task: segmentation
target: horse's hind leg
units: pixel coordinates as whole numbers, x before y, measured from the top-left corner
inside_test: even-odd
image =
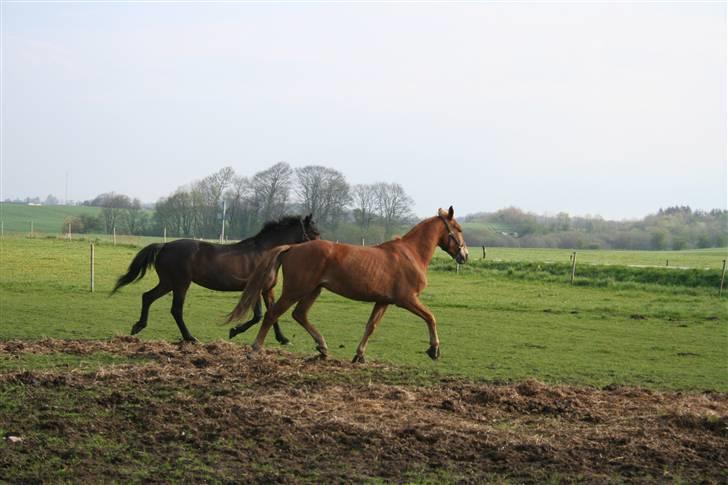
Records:
[[[265,338],[269,330],[282,314],[286,312],[297,300],[289,298],[284,293],[268,310],[265,315],[263,322],[254,342],[253,347],[254,351],[260,350],[263,346]]]
[[[187,328],[183,319],[183,307],[186,294],[190,284],[190,281],[185,284],[173,289],[173,301],[171,311],[171,313],[177,324],[182,335],[184,341],[191,342],[197,342],[197,340],[192,336]]]
[[[273,325],[274,330],[276,339],[281,345],[288,345],[290,342],[288,338],[283,334],[277,319]],[[269,290],[264,292],[263,296],[266,306],[266,310],[269,310],[274,303],[274,295],[273,288]]]
[[[364,363],[365,361],[364,355],[368,342],[368,340],[383,316],[388,304],[384,303],[376,303],[374,307],[367,323],[364,335],[357,348],[356,354],[351,362],[356,363]]]
[[[328,349],[324,338],[312,324],[308,321],[307,314],[316,299],[317,299],[321,292],[321,288],[320,287],[300,300],[293,312],[293,317],[299,324],[303,326],[317,343],[317,349],[320,353],[321,358],[326,358],[328,354]]]
[[[137,334],[147,326],[148,315],[151,304],[158,299],[171,291],[171,287],[167,284],[160,281],[158,285],[146,292],[142,296],[142,303],[141,314],[138,322],[134,324],[131,331],[131,335]]]
[[[230,329],[229,336],[231,339],[237,335],[246,331],[261,320],[263,316],[262,311],[262,305],[260,300],[258,300],[254,307],[252,319],[248,321]],[[277,319],[273,325],[277,341],[282,345],[288,345],[290,341],[282,332]],[[272,289],[262,294],[268,311],[274,302],[274,295]]]
[[[235,327],[231,328],[229,332],[229,338],[231,339],[237,335],[246,331],[252,326],[256,324],[261,321],[263,315],[262,312],[262,305],[260,299],[256,303],[254,307],[253,314],[253,318],[245,323],[240,324]]]

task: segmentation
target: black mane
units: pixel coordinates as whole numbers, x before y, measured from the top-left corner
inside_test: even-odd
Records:
[[[270,235],[274,234],[278,231],[286,229],[294,226],[298,226],[302,224],[303,220],[301,216],[283,216],[283,217],[265,222],[261,230],[255,235],[240,241],[240,243],[245,243],[252,242],[258,244],[265,238]]]
[[[253,237],[256,238],[278,230],[301,224],[302,222],[302,216],[285,216],[276,220],[272,220],[265,222],[262,229]]]

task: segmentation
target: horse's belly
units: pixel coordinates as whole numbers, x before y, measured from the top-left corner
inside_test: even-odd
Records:
[[[218,291],[242,291],[245,287],[247,280],[233,275],[221,275],[200,275],[192,280],[193,282],[208,289]]]
[[[359,301],[370,302],[393,302],[392,295],[388,292],[383,292],[376,288],[360,287],[354,287],[347,285],[341,285],[325,282],[321,285],[326,289],[346,298]]]
[[[392,276],[379,268],[373,267],[363,267],[359,265],[343,265],[327,273],[329,273],[324,279],[322,286],[331,291],[347,298],[361,301],[376,302],[391,302],[395,299],[396,289]]]

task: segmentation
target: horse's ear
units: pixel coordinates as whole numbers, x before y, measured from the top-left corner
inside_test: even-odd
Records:
[[[452,220],[454,216],[454,211],[453,206],[450,206],[448,212],[448,216],[447,214],[448,219]]]
[[[305,222],[306,223],[310,223],[312,219],[312,213],[311,213],[307,215],[304,220]]]
[[[441,217],[443,217],[447,216],[447,214],[442,208],[438,208],[438,212],[437,215]]]

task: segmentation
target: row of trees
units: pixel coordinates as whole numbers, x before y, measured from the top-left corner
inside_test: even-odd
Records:
[[[112,192],[102,194],[90,201],[85,201],[83,205],[102,208],[100,214],[96,216],[85,214],[76,217],[68,218],[64,221],[64,231],[70,223],[72,233],[110,233],[115,230],[120,233],[135,234],[144,234],[150,229],[149,224],[150,218],[148,212],[143,209],[141,202],[138,198],[132,199],[125,195]]]
[[[663,209],[638,221],[607,221],[598,216],[572,217],[565,213],[550,216],[536,215],[511,207],[492,213],[481,213],[468,216],[462,220],[469,223],[466,238],[473,245],[524,247],[543,247],[589,249],[606,249],[673,250],[728,246],[728,211],[717,209],[709,211],[694,211],[685,205]]]
[[[224,219],[226,238],[241,239],[257,233],[264,222],[292,213],[312,214],[326,238],[357,243],[364,239],[370,244],[389,239],[397,232],[404,232],[413,222],[412,199],[398,183],[383,183],[350,185],[343,174],[332,168],[316,165],[293,168],[285,162],[280,162],[250,177],[237,174],[231,167],[226,167],[159,200],[152,210],[145,210],[139,200],[113,193],[102,194],[83,204],[101,207],[100,216],[82,216],[71,220],[73,232],[97,232],[160,235],[164,230],[170,236],[214,239],[220,236]],[[511,206],[492,213],[478,213],[459,219],[466,224],[465,237],[469,245],[528,247],[628,249],[684,249],[728,246],[728,210],[694,211],[685,205],[663,209],[638,221],[607,221],[598,216],[574,217],[562,212],[552,216],[536,215]]]
[[[288,213],[313,214],[318,226],[327,232],[328,238],[334,236],[342,223],[355,223],[359,229],[359,237],[369,239],[372,223],[380,223],[383,227],[382,237],[389,238],[397,226],[411,218],[412,200],[400,185],[395,183],[381,183],[350,186],[343,174],[331,168],[318,165],[310,165],[293,169],[287,162],[280,162],[250,177],[237,175],[231,167],[227,167],[195,183],[179,189],[172,195],[157,202],[155,217],[173,235],[212,238],[220,235],[224,205],[225,213],[226,234],[233,238],[242,238],[256,233],[264,222]]]
[[[139,201],[120,194],[103,194],[85,204],[101,207],[102,211],[98,218],[89,217],[77,218],[75,232],[88,232],[103,231],[109,233],[114,229],[132,234],[160,234],[164,229],[169,236],[215,238],[220,236],[224,217],[226,238],[239,239],[257,233],[264,222],[292,213],[305,214],[312,213],[319,228],[325,231],[328,238],[354,242],[363,239],[374,241],[389,239],[398,227],[412,221],[412,199],[398,183],[383,183],[350,185],[343,174],[331,168],[314,164],[294,169],[287,162],[280,162],[249,177],[236,174],[232,167],[226,167],[200,180],[180,188],[170,195],[159,200],[152,215],[143,210]]]

